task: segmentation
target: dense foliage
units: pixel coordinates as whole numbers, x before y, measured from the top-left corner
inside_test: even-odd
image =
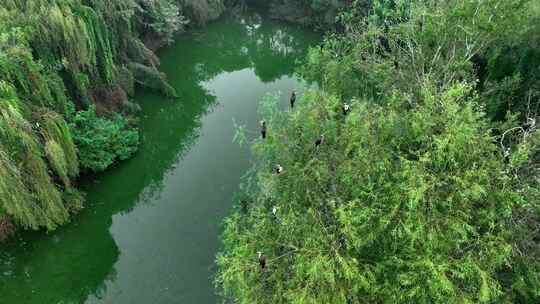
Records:
[[[336,19],[340,11],[341,11],[350,5],[352,1],[348,0],[273,0],[267,1],[251,0],[254,2],[264,3],[268,7],[270,16],[274,18],[312,27],[325,29],[335,25]]]
[[[128,101],[128,95],[133,94],[135,84],[159,90],[173,97],[176,93],[157,69],[159,62],[152,50],[172,40],[173,36],[190,24],[203,24],[223,13],[224,5],[221,0],[196,1],[184,0],[5,0],[0,2],[0,177],[0,222],[6,223],[9,216],[17,226],[35,229],[42,227],[52,229],[66,222],[70,211],[80,208],[83,197],[74,189],[73,181],[81,170],[104,170],[117,159],[125,159],[135,151],[139,140],[137,131],[127,124],[126,118],[106,113],[117,111],[129,112],[133,107]]]
[[[227,219],[223,235],[224,249],[217,259],[220,270],[216,281],[226,296],[238,303],[538,303],[540,299],[540,237],[539,162],[540,136],[537,131],[540,69],[538,53],[540,5],[534,1],[480,0],[419,1],[373,1],[371,12],[365,17],[366,2],[358,1],[340,17],[345,33],[329,36],[323,48],[312,49],[302,72],[306,78],[317,81],[321,89],[306,94],[295,111],[282,112],[269,100],[263,104],[262,112],[268,124],[269,139],[255,141],[252,147],[258,161],[244,183],[236,212]],[[261,270],[256,252],[263,252],[267,266]],[[345,101],[353,109],[345,116],[340,108]],[[315,141],[325,134],[324,144],[316,148]],[[285,171],[276,175],[274,168],[279,163]]]
[[[72,124],[73,135],[74,141],[80,152],[79,156],[81,164],[86,168],[96,171],[103,171],[118,159],[123,160],[127,159],[135,152],[138,145],[139,138],[137,130],[130,128],[127,119],[119,114],[112,114],[112,118],[107,118],[96,116],[95,107],[91,107],[86,111],[80,111],[74,118]]]

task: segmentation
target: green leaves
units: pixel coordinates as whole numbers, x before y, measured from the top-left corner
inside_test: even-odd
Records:
[[[0,5],[0,174],[0,210],[11,217],[15,223],[26,228],[38,229],[42,227],[53,229],[67,221],[69,212],[81,208],[84,197],[72,187],[72,180],[79,175],[79,160],[82,168],[97,171],[104,170],[116,161],[126,159],[136,152],[139,140],[138,133],[125,117],[115,114],[99,118],[95,112],[96,103],[107,110],[127,110],[126,92],[133,93],[135,83],[158,90],[169,96],[176,96],[176,91],[167,82],[164,74],[158,71],[159,60],[150,49],[172,41],[175,34],[183,29],[187,22],[185,15],[192,8],[204,21],[219,16],[224,8],[222,0],[199,1],[151,0],[7,0]]]
[[[61,188],[55,184],[55,177],[60,178],[66,187],[70,184],[69,177],[75,176],[78,172],[78,162],[74,153],[75,149],[69,132],[64,133],[67,129],[65,122],[60,116],[49,114],[43,116],[43,121],[31,123],[22,115],[19,101],[12,87],[0,81],[1,90],[0,95],[0,176],[0,208],[13,218],[16,223],[22,227],[36,229],[44,227],[50,230],[54,229],[59,225],[66,223],[68,219],[68,212],[60,192]],[[54,172],[49,171],[49,165],[46,161],[45,154]],[[38,134],[42,132],[44,140],[43,144]]]
[[[540,57],[522,42],[537,38],[537,17],[533,17],[540,7],[531,1],[373,1],[373,14],[363,21],[360,0],[343,17],[345,34],[329,36],[323,48],[312,49],[302,73],[306,78],[317,82],[322,91],[307,92],[297,111],[284,113],[265,101],[263,116],[272,128],[272,139],[254,142],[253,149],[257,156],[255,185],[243,194],[250,206],[247,213],[234,215],[227,221],[223,236],[225,248],[218,261],[221,271],[217,277],[226,296],[241,303],[537,303],[539,298],[538,195],[538,132],[527,130],[514,117],[505,123],[494,123],[488,119],[504,117],[508,108],[514,106],[528,122],[537,121],[538,77],[529,67]],[[250,256],[263,249],[271,262],[266,273],[250,270]],[[314,150],[311,142],[324,132],[328,139],[322,149]],[[344,118],[338,110],[342,102],[351,103],[353,111]],[[285,173],[278,176],[268,173],[276,162],[286,167]],[[272,206],[280,206],[279,216],[274,219],[269,211]]]
[[[511,258],[507,221],[519,195],[507,184],[511,179],[505,176],[487,122],[474,106],[475,98],[468,85],[457,85],[438,93],[431,83],[425,82],[414,106],[410,106],[408,97],[396,94],[379,106],[358,99],[352,103],[352,112],[346,117],[340,116],[338,100],[321,92],[307,92],[297,111],[284,115],[279,111],[264,110],[275,140],[254,143],[254,151],[258,157],[257,190],[247,193],[250,209],[248,213],[235,215],[227,221],[223,236],[225,248],[218,261],[221,269],[218,279],[227,295],[245,303],[341,303],[345,302],[444,303],[488,302],[501,296],[502,292],[497,275]],[[258,272],[251,256],[263,249],[270,262],[267,272]],[[327,134],[326,147],[314,152],[311,139],[319,133]],[[286,167],[284,174],[278,176],[268,173],[276,162]],[[281,209],[275,219],[270,211],[274,205]]]
[[[150,1],[146,0],[140,0],[141,4],[144,8],[147,15],[150,20],[148,26],[158,35],[162,37],[168,43],[172,43],[174,35],[183,30],[185,25],[189,22],[181,13],[179,5],[177,1],[167,0]]]
[[[74,141],[79,150],[79,158],[82,166],[93,171],[103,171],[117,160],[124,160],[128,158],[137,151],[139,140],[139,135],[137,130],[128,125],[126,118],[117,114],[113,115],[109,118],[102,117],[98,117],[95,111],[95,107],[91,106],[89,110],[78,112],[74,118],[70,125]]]

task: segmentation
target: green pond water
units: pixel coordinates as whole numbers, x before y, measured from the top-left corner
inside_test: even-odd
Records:
[[[142,107],[141,122],[142,146],[134,157],[99,175],[83,181],[81,186],[87,193],[87,208],[73,219],[72,223],[52,233],[35,232],[22,234],[9,243],[0,244],[0,303],[18,304],[33,303],[101,303],[128,304],[175,303],[203,304],[220,302],[213,285],[213,277],[216,271],[214,260],[220,246],[219,237],[222,221],[232,209],[234,193],[238,190],[241,177],[250,166],[250,155],[248,149],[232,142],[235,132],[233,121],[246,125],[255,137],[258,129],[257,109],[261,98],[270,93],[282,92],[281,101],[286,108],[288,94],[294,89],[301,91],[302,83],[294,73],[298,60],[303,58],[309,45],[317,44],[320,37],[308,31],[267,20],[256,14],[242,17],[225,17],[201,31],[183,35],[172,45],[159,52],[162,68],[181,97],[175,101],[151,92],[139,91],[135,99]]]

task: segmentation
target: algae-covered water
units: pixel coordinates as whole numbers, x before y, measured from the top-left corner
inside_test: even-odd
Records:
[[[301,82],[294,73],[298,60],[304,57],[308,47],[319,42],[319,36],[309,31],[267,20],[256,14],[243,17],[225,17],[202,30],[183,35],[173,44],[160,52],[161,67],[181,96],[174,100],[146,91],[139,91],[135,100],[143,109],[141,116],[141,149],[135,156],[104,173],[84,181],[82,187],[87,193],[87,208],[74,218],[72,223],[52,233],[35,232],[23,234],[9,243],[0,245],[0,303],[18,304],[35,303],[91,303],[138,304],[183,303],[194,304],[217,303],[219,299],[213,285],[214,259],[219,247],[220,225],[232,208],[232,199],[242,176],[250,166],[249,150],[232,142],[235,130],[233,119],[255,132],[258,128],[257,108],[260,99],[268,93],[282,92],[283,105],[292,89],[300,90]]]

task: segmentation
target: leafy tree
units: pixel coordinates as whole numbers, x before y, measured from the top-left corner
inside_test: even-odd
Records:
[[[504,120],[508,111],[521,113],[524,120],[527,115],[538,115],[538,100],[540,95],[540,52],[537,47],[540,43],[540,3],[532,2],[527,4],[522,12],[520,24],[511,36],[508,36],[502,41],[487,50],[474,61],[479,79],[479,87],[485,96],[489,115],[499,120]]]
[[[351,1],[341,0],[273,0],[269,1],[259,1],[264,3],[270,7],[270,15],[275,18],[313,27],[324,29],[332,28],[336,23],[336,19],[341,10],[350,5]]]
[[[159,35],[168,43],[172,43],[174,35],[183,29],[184,25],[188,22],[181,14],[178,4],[171,0],[162,0],[158,1],[152,0],[145,0],[140,2],[147,13],[149,21],[149,25],[153,32]]]
[[[528,37],[535,39],[538,4],[532,1],[419,1],[374,1],[371,14],[363,19],[361,0],[341,16],[345,33],[329,35],[323,48],[312,49],[302,73],[307,79],[317,81],[321,90],[306,95],[298,112],[283,113],[272,107],[263,107],[271,138],[252,145],[258,160],[243,186],[237,210],[225,223],[224,248],[217,259],[220,270],[216,281],[227,297],[238,303],[537,303],[540,299],[539,190],[537,114],[534,110],[538,104],[535,70],[515,62],[536,63],[536,52],[527,45]],[[265,252],[267,267],[262,271],[257,261],[257,251]],[[343,102],[351,103],[353,111],[344,118],[340,108]],[[313,144],[322,133],[326,143],[317,149]],[[271,173],[277,163],[285,168],[282,174]]]
[[[523,204],[523,197],[514,190],[512,177],[503,173],[503,166],[483,113],[477,110],[477,98],[471,96],[471,87],[459,84],[439,93],[430,83],[424,83],[419,101],[411,105],[409,96],[394,92],[384,105],[378,106],[359,99],[353,103],[353,111],[345,120],[341,115],[339,99],[323,93],[312,93],[305,98],[299,111],[288,115],[276,114],[266,117],[273,134],[268,141],[254,144],[254,151],[259,157],[257,174],[249,179],[245,195],[249,205],[248,213],[237,212],[227,220],[223,236],[225,251],[217,258],[221,269],[218,279],[226,294],[241,303],[466,303],[489,302],[500,298],[503,292],[497,274],[511,258],[512,247],[508,239],[509,228],[507,224],[514,207]],[[268,270],[262,271],[258,266],[255,253],[262,250],[268,257]],[[325,134],[326,144],[317,150],[312,143],[321,134]],[[271,174],[271,168],[279,162],[286,170],[282,175]],[[273,205],[278,207],[276,215],[272,214]]]

